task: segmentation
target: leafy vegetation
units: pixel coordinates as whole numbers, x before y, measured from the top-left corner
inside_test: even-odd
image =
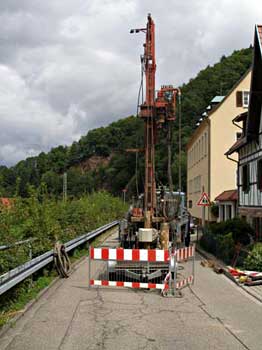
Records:
[[[49,196],[46,187],[43,183],[37,191],[32,188],[28,189],[29,197],[25,198],[17,197],[9,208],[3,207],[0,208],[0,240],[2,245],[10,245],[14,242],[31,238],[35,239],[32,243],[32,257],[37,256],[53,248],[55,242],[58,240],[65,242],[105,224],[115,219],[121,218],[127,209],[126,205],[119,199],[105,192],[99,192],[84,196],[79,199],[75,199],[64,202]],[[4,324],[20,310],[44,288],[54,279],[56,275],[53,270],[51,265],[43,271],[38,272],[6,293],[5,298],[1,298],[0,305],[0,327]],[[14,268],[30,259],[30,247],[27,243],[1,252],[0,259],[0,275]],[[85,250],[78,249],[74,251],[73,260],[82,256],[88,252]],[[94,245],[98,244],[100,240],[105,238],[111,233],[107,232],[92,243]]]
[[[58,198],[62,196],[63,181],[62,174],[67,170],[69,196],[80,196],[84,193],[105,189],[114,194],[120,195],[122,189],[127,187],[129,196],[134,195],[136,188],[135,170],[136,166],[136,156],[132,153],[126,153],[125,150],[129,148],[143,147],[143,122],[136,117],[131,116],[113,123],[106,127],[103,127],[90,131],[78,141],[69,146],[59,146],[46,153],[42,152],[36,157],[31,157],[21,161],[13,167],[0,166],[0,196],[13,197],[17,194],[23,197],[29,197],[28,184],[39,187],[42,182],[46,183],[48,193],[53,194]],[[228,57],[223,56],[218,63],[203,70],[193,79],[181,86],[182,96],[182,181],[183,191],[186,187],[186,154],[185,147],[201,114],[209,104],[211,99],[217,95],[225,95],[248,69],[251,64],[252,48],[235,51]],[[156,152],[156,170],[158,183],[167,183],[166,173],[167,165],[167,159],[165,130],[162,130]],[[173,133],[173,160],[172,169],[175,188],[178,188],[178,125],[176,121]],[[143,155],[139,153],[138,162],[138,172],[137,179],[140,190],[142,189],[144,172],[143,163]],[[84,166],[84,164],[95,157],[99,159],[94,167]]]
[[[38,239],[32,243],[33,257],[53,248],[54,242],[58,240],[65,242],[70,240],[82,234],[122,216],[127,209],[121,200],[113,197],[109,194],[105,192],[96,193],[77,199],[65,202],[56,200],[47,196],[44,185],[37,191],[30,189],[30,197],[24,199],[18,197],[10,208],[2,208],[0,219],[0,238],[1,244],[11,244],[17,241],[24,240],[32,237]],[[1,252],[0,260],[0,274],[1,274],[29,260],[29,251],[30,247],[27,245],[23,245]]]
[[[258,243],[254,245],[250,253],[246,258],[244,262],[244,267],[248,270],[254,271],[258,271],[262,272],[262,243]]]
[[[219,223],[214,223],[209,225],[207,232],[202,236],[200,240],[200,244],[202,248],[214,255],[225,262],[227,264],[231,263],[235,252],[235,248],[238,244],[246,246],[252,242],[252,237],[254,237],[254,231],[252,227],[247,223],[243,220],[238,218],[234,218],[234,219]]]

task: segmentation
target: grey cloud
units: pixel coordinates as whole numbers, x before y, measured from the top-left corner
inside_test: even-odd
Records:
[[[239,0],[237,6],[234,0],[209,1],[199,0],[158,2],[133,0],[14,0],[5,0],[0,2],[0,19],[1,23],[0,44],[0,72],[1,76],[0,99],[0,164],[12,164],[21,159],[60,144],[69,144],[92,128],[107,124],[121,117],[136,113],[136,104],[140,75],[139,56],[143,50],[144,34],[130,36],[129,28],[145,26],[147,13],[151,12],[156,24],[157,84],[171,83],[178,85],[187,81],[207,65],[215,63],[223,54],[230,54],[233,50],[248,46],[252,41],[254,24],[260,21],[259,14],[260,4],[259,0],[253,0],[252,5],[246,0]]]

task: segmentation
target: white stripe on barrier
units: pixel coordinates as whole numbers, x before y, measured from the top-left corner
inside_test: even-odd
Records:
[[[132,261],[132,249],[126,249],[122,250],[124,251],[124,260],[131,261]]]
[[[102,257],[102,252],[101,248],[94,248],[94,259],[101,259]]]
[[[164,250],[156,250],[156,261],[164,261]]]
[[[139,251],[140,257],[140,261],[148,261],[148,250],[144,249],[140,249]]]
[[[109,260],[116,260],[116,249],[109,248]]]
[[[108,282],[109,284],[108,285],[112,287],[116,287],[117,285],[116,281],[110,281]]]

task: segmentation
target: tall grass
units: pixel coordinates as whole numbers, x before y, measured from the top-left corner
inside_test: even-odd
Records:
[[[68,200],[68,202],[58,201],[45,194],[45,191],[40,191],[31,190],[31,194],[29,198],[24,199],[20,198],[16,198],[13,202],[10,208],[1,208],[0,215],[0,245],[9,244],[32,237],[38,239],[32,243],[33,257],[38,255],[52,248],[55,241],[59,240],[65,242],[102,225],[121,217],[127,209],[121,200],[112,196],[105,192],[94,193],[83,197],[79,199]],[[0,274],[5,272],[23,263],[28,260],[30,248],[28,244],[0,252]]]

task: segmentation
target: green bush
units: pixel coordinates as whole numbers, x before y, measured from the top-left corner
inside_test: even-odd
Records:
[[[220,223],[216,223],[210,224],[209,229],[210,233],[211,233],[216,236],[221,235],[226,235],[230,233],[232,233],[232,237],[235,243],[235,244],[240,243],[243,245],[247,245],[250,244],[251,239],[249,238],[254,237],[254,231],[252,227],[244,220],[239,218],[233,218],[235,219],[228,220]]]
[[[258,271],[262,272],[262,243],[259,243],[255,244],[250,253],[244,261],[244,265],[245,269],[249,270]]]
[[[225,235],[221,235],[217,236],[218,245],[217,248],[217,257],[222,260],[227,264],[230,264],[234,255],[235,249],[235,244],[232,235],[232,233],[229,233]]]
[[[204,233],[200,239],[200,244],[203,249],[211,253],[212,254],[216,255],[217,253],[217,245],[218,243],[216,237],[213,237],[215,236],[209,233],[206,233],[205,235]]]
[[[218,258],[222,260],[227,264],[230,264],[233,258],[235,250],[235,245],[234,241],[232,237],[232,233],[229,233],[225,235],[214,235],[209,232],[203,235],[200,240],[200,244],[203,249],[210,253],[214,255]]]
[[[219,208],[218,204],[217,204],[213,202],[212,201],[210,209],[213,216],[217,218],[218,218],[219,214]]]

